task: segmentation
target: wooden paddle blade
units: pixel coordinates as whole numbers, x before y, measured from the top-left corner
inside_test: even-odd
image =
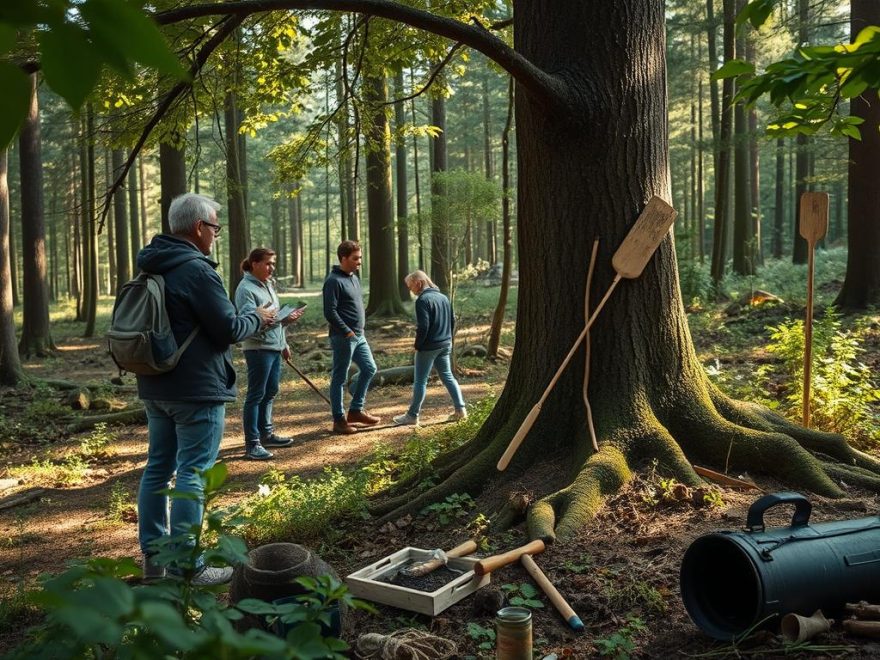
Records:
[[[624,240],[613,256],[612,263],[614,270],[623,277],[629,279],[634,279],[640,275],[651,257],[667,234],[677,215],[676,211],[661,198],[654,196],[649,201]]]
[[[825,236],[828,230],[829,218],[829,194],[822,192],[803,192],[800,199],[799,230],[800,235],[812,245]]]
[[[539,403],[532,408],[516,433],[496,466],[498,471],[504,471],[508,466],[518,448],[522,443],[531,429],[541,410],[541,404]]]

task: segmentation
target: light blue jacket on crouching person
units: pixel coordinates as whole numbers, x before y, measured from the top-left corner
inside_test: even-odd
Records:
[[[239,314],[245,314],[268,303],[277,310],[280,306],[280,302],[271,280],[263,282],[249,272],[245,272],[242,279],[236,289],[234,298]],[[287,347],[285,328],[281,324],[277,323],[265,328],[242,342],[243,350],[267,350],[282,351]]]

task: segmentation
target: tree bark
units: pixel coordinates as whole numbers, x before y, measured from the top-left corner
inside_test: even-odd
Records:
[[[849,139],[849,165],[847,235],[848,254],[845,280],[834,304],[846,310],[861,310],[880,305],[880,190],[877,180],[877,173],[880,169],[880,106],[876,92],[867,92],[851,101],[851,115],[865,119],[861,127],[861,140]],[[863,28],[869,25],[880,25],[880,3],[870,0],[851,0],[851,34],[854,39]]]
[[[445,200],[445,186],[433,174],[447,171],[447,148],[445,99],[441,96],[437,96],[432,101],[432,124],[438,129],[439,133],[433,141],[432,166],[432,217],[431,240],[431,264],[430,277],[440,290],[448,293],[450,288],[449,274],[450,262],[448,229],[441,210]]]
[[[490,70],[487,66],[482,79],[483,126],[484,130],[483,148],[484,167],[487,180],[492,181],[494,177],[491,142],[491,120],[489,90],[489,80]],[[497,260],[496,227],[494,218],[485,222],[486,244],[485,256],[490,266],[495,264]]]
[[[233,294],[241,278],[240,264],[247,257],[249,241],[243,183],[242,184],[239,157],[240,140],[238,140],[239,116],[235,94],[228,91],[225,101],[226,176],[228,244],[229,254],[228,291]]]
[[[43,170],[41,150],[40,122],[38,100],[38,74],[34,73],[31,77],[32,90],[29,110],[20,130],[19,143],[21,198],[23,299],[23,321],[19,352],[25,358],[46,356],[54,347],[49,328],[49,302],[48,298],[45,223],[43,200]]]
[[[9,234],[10,224],[8,174],[8,151],[4,148],[0,153],[0,385],[15,387],[23,377],[17,346],[12,290],[10,262],[10,247]]]
[[[177,196],[186,192],[187,188],[185,153],[185,145],[182,141],[174,145],[164,143],[160,143],[160,180],[161,192],[160,196],[161,212],[161,232],[167,234],[171,232],[168,220],[168,211],[172,200]]]
[[[808,246],[806,241],[799,233],[800,202],[802,194],[809,189],[808,182],[810,170],[810,141],[807,135],[798,134],[796,140],[797,147],[795,161],[795,211],[792,221],[792,262],[796,264],[806,264],[808,256]],[[798,0],[798,23],[799,27],[798,42],[802,45],[807,43],[809,39],[809,0]]]
[[[778,259],[782,258],[783,250],[783,237],[785,212],[784,214],[785,160],[786,147],[784,138],[778,138],[776,142],[776,178],[774,186],[775,195],[774,197],[775,201],[773,233],[771,244],[771,249],[773,257]]]
[[[117,293],[125,283],[131,279],[131,266],[129,227],[129,219],[127,213],[126,186],[122,184],[114,194],[114,210],[116,283],[116,289]],[[120,174],[124,164],[125,158],[123,149],[113,149],[112,153],[113,173],[113,179]]]
[[[289,229],[289,242],[291,259],[289,271],[295,278],[296,286],[302,288],[304,285],[303,279],[302,246],[302,240],[299,201],[299,195],[296,197],[287,197],[287,205]]]
[[[135,275],[137,271],[136,259],[138,252],[144,241],[141,230],[139,215],[137,168],[133,167],[129,169],[128,182],[129,224],[130,254],[131,274]]]
[[[755,264],[753,255],[754,239],[751,215],[752,209],[752,202],[750,184],[750,170],[751,158],[749,150],[750,139],[748,131],[747,111],[743,102],[738,102],[734,109],[734,149],[735,155],[734,178],[734,204],[733,271],[739,275],[754,275]],[[735,41],[734,57],[743,57],[745,49],[745,36],[741,30]],[[738,14],[745,4],[745,0],[737,0],[735,9]]]
[[[367,204],[368,210],[370,270],[369,282],[370,290],[366,313],[370,316],[396,316],[404,312],[397,283],[397,276],[395,264],[393,206],[389,123],[383,107],[387,101],[387,84],[383,74],[374,74],[364,78],[365,98],[371,105],[373,112],[367,127],[369,147],[366,154],[367,170]]]
[[[717,287],[723,278],[726,265],[729,223],[728,218],[728,196],[730,175],[732,121],[733,79],[728,78],[723,81],[716,163],[715,206],[715,214],[713,232],[713,246],[711,271],[713,281]],[[724,0],[724,57],[727,62],[734,57],[734,0]]]
[[[404,86],[402,69],[398,69],[395,73],[395,80],[394,91],[396,99],[394,104],[396,137],[395,141],[396,189],[397,233],[398,244],[397,253],[397,272],[398,288],[401,300],[410,301],[410,291],[402,279],[410,272],[409,261],[408,204],[407,174],[407,153],[405,140],[402,131],[406,123],[404,103],[402,99]]]
[[[512,262],[512,241],[510,217],[510,176],[509,157],[510,135],[513,116],[514,98],[514,82],[512,77],[509,82],[507,119],[502,134],[502,212],[503,258],[502,275],[498,302],[493,316],[487,350],[487,356],[497,359],[509,291]]]
[[[83,336],[87,338],[94,336],[99,282],[97,228],[95,209],[95,191],[94,112],[93,105],[87,107],[81,152],[82,186],[81,196],[82,200],[82,234],[84,257],[84,283],[83,316],[86,323]]]

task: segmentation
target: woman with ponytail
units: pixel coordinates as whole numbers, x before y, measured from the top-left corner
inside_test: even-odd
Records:
[[[252,460],[265,460],[274,457],[265,447],[285,447],[293,444],[294,439],[277,435],[274,431],[272,416],[273,401],[279,390],[281,358],[288,359],[290,355],[284,327],[300,317],[304,310],[298,309],[280,323],[274,323],[242,343],[248,371],[248,388],[243,410],[243,424],[245,440],[245,457]],[[243,277],[236,289],[234,300],[240,315],[262,306],[278,311],[280,304],[272,279],[276,266],[276,253],[268,248],[254,248],[241,264]]]

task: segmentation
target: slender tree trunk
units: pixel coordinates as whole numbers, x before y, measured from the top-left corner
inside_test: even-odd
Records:
[[[390,146],[391,140],[389,122],[384,110],[388,95],[385,77],[380,74],[366,77],[364,83],[366,100],[375,107],[368,127],[367,172],[367,191],[370,267],[369,283],[370,287],[369,298],[366,313],[371,316],[395,316],[404,312],[398,287],[395,263],[391,159]]]
[[[168,211],[172,200],[177,196],[186,192],[187,186],[185,155],[185,146],[181,141],[178,146],[164,143],[160,144],[160,175],[161,197],[161,232],[167,234],[171,232],[168,222]]]
[[[783,237],[785,213],[784,205],[785,183],[785,161],[786,147],[784,138],[779,137],[776,142],[776,163],[775,202],[773,232],[771,248],[773,257],[778,259],[782,258],[783,250]]]
[[[295,279],[296,286],[302,288],[304,285],[302,267],[302,247],[301,224],[299,209],[299,195],[296,197],[288,197],[287,202],[289,237],[289,242],[291,258],[289,270]]]
[[[144,241],[139,216],[138,192],[137,169],[131,166],[128,175],[129,232],[130,246],[130,256],[131,274],[135,275],[137,272],[136,258],[139,250]]]
[[[230,295],[234,292],[241,278],[240,264],[247,257],[249,240],[246,213],[244,186],[241,178],[242,172],[239,160],[239,149],[241,144],[238,138],[239,125],[238,121],[239,117],[236,98],[234,92],[227,92],[225,100],[226,167],[227,218],[229,259],[228,288]]]
[[[43,200],[43,170],[41,150],[40,122],[38,100],[38,74],[34,73],[31,77],[31,97],[29,110],[20,130],[19,139],[19,159],[20,165],[23,286],[23,325],[19,348],[20,354],[26,358],[46,356],[54,347],[49,326],[49,305],[47,285],[47,273],[45,223]]]
[[[84,337],[89,338],[95,335],[96,314],[99,282],[97,227],[95,212],[95,153],[93,140],[95,135],[93,106],[89,104],[86,114],[86,123],[81,154],[81,166],[83,170],[82,199],[83,197],[82,236],[84,248],[84,261],[87,265],[84,271],[88,275],[84,286],[85,290],[83,315],[86,323]]]
[[[139,197],[141,221],[141,233],[144,243],[149,242],[150,238],[148,234],[148,216],[146,200],[146,190],[144,166],[144,154],[142,151],[138,158]]]
[[[796,140],[797,147],[795,167],[796,171],[795,196],[795,211],[792,221],[792,234],[793,238],[792,257],[792,262],[796,264],[807,264],[807,254],[808,248],[806,240],[801,236],[799,231],[800,201],[802,194],[809,189],[808,181],[810,172],[810,140],[805,134],[798,134]],[[798,13],[799,29],[798,40],[800,45],[806,44],[809,39],[809,0],[798,0]]]
[[[432,100],[432,123],[439,131],[437,136],[433,141],[432,168],[432,217],[431,240],[431,264],[430,277],[441,291],[448,292],[450,288],[449,273],[450,266],[449,237],[446,215],[442,210],[446,203],[446,188],[435,174],[447,171],[447,147],[445,98],[438,96]]]
[[[697,184],[697,208],[695,230],[696,249],[693,253],[698,256],[700,264],[705,263],[705,193],[704,160],[704,114],[703,110],[704,100],[704,92],[703,79],[701,75],[698,86],[698,161]],[[698,49],[700,59],[702,59],[702,48],[701,43]]]
[[[880,105],[876,94],[867,92],[851,101],[851,115],[865,119],[861,127],[861,140],[849,139],[848,228],[847,243],[848,247],[847,268],[844,284],[834,304],[846,309],[864,309],[880,305],[880,201],[880,187],[877,180],[877,174],[880,169]],[[851,29],[853,39],[867,25],[880,25],[880,3],[870,0],[852,0]]]
[[[755,266],[753,254],[754,238],[751,214],[753,206],[750,184],[750,173],[751,157],[749,148],[750,142],[748,127],[747,111],[744,104],[740,102],[735,104],[734,113],[734,149],[735,155],[734,178],[734,212],[733,271],[740,275],[753,275]],[[745,36],[741,30],[735,40],[735,57],[742,57],[745,53]],[[746,0],[737,0],[735,9],[738,14],[744,6]]]
[[[3,149],[0,153],[0,386],[16,386],[23,376],[17,345],[12,294],[12,275],[10,265],[10,224],[8,173],[8,149]]]
[[[484,167],[487,180],[491,182],[494,178],[491,143],[491,120],[489,90],[489,80],[490,72],[487,66],[482,79],[482,89],[484,140]],[[486,241],[486,259],[490,265],[494,265],[497,261],[496,225],[494,217],[486,221],[485,225]]]
[[[397,99],[394,104],[396,137],[395,141],[396,189],[397,233],[398,244],[397,253],[397,269],[398,289],[402,301],[410,301],[410,291],[402,279],[410,272],[409,259],[409,238],[408,223],[407,154],[405,138],[403,134],[403,129],[406,123],[404,101]],[[396,71],[394,81],[394,91],[396,99],[402,98],[404,92],[403,73],[402,68]]]
[[[718,140],[718,151],[716,163],[715,215],[713,233],[713,248],[711,270],[713,282],[718,286],[724,276],[727,254],[728,232],[728,200],[732,123],[733,80],[729,77],[723,81]],[[724,55],[726,62],[734,58],[734,0],[724,0]]]
[[[712,134],[714,169],[717,179],[719,167],[719,157],[721,146],[721,108],[719,96],[718,82],[710,78],[717,69],[718,58],[717,53],[717,24],[714,9],[715,0],[706,0],[706,12],[707,44],[709,68],[710,108],[711,130]]]
[[[509,292],[512,263],[512,236],[510,218],[510,175],[509,152],[511,127],[513,118],[514,100],[514,83],[511,77],[508,87],[508,104],[507,119],[502,134],[502,222],[503,244],[503,261],[501,282],[498,302],[493,315],[487,351],[488,357],[497,358]]]
[[[120,186],[114,195],[114,225],[115,243],[116,289],[117,293],[122,286],[131,279],[130,262],[131,264],[129,229],[129,219],[127,215],[126,192],[125,186]],[[113,149],[112,153],[113,175],[114,180],[121,171],[125,160],[123,149]]]

